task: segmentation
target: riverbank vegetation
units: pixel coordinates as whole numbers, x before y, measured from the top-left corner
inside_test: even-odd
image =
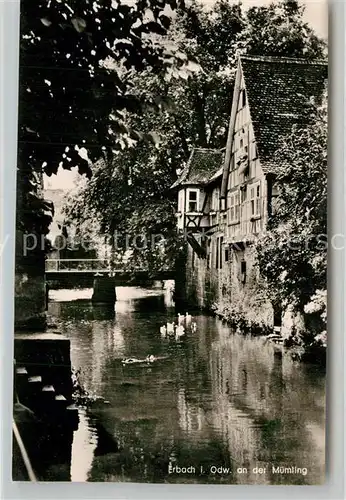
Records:
[[[273,212],[266,233],[259,237],[252,246],[262,279],[261,288],[255,287],[252,294],[237,297],[230,303],[215,305],[214,309],[216,314],[223,318],[238,330],[253,335],[262,335],[269,332],[266,323],[259,323],[255,310],[268,299],[274,304],[280,304],[283,310],[287,309],[291,316],[292,328],[284,336],[285,346],[289,348],[294,359],[325,363],[327,340],[327,194],[327,143],[328,139],[327,106],[327,94],[323,103],[319,106],[312,102],[306,104],[306,123],[301,127],[295,127],[278,150],[274,159],[276,170],[277,195],[273,201]]]
[[[298,357],[310,357],[310,352],[316,355],[316,351],[325,351],[327,336],[326,332],[327,270],[327,153],[328,149],[327,138],[327,96],[322,106],[317,106],[312,103],[307,103],[307,125],[295,128],[278,150],[274,159],[276,163],[278,194],[273,207],[274,212],[267,233],[260,238],[255,245],[260,272],[266,282],[267,292],[272,301],[292,308],[293,314],[301,316],[302,320],[286,339],[286,343],[294,348]]]

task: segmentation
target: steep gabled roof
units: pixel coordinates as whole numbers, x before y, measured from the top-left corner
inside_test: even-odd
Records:
[[[179,178],[171,187],[171,189],[175,188],[180,185],[194,185],[199,184],[203,185],[207,184],[214,175],[221,167],[224,153],[223,150],[199,148],[195,148],[192,152],[188,161]]]
[[[251,117],[261,165],[265,172],[272,171],[275,167],[272,162],[273,156],[283,138],[291,132],[293,125],[303,126],[307,123],[306,106],[308,101],[312,98],[320,104],[327,84],[328,68],[326,63],[319,61],[309,61],[302,59],[297,59],[274,57],[250,56],[241,56],[240,61],[243,74]]]

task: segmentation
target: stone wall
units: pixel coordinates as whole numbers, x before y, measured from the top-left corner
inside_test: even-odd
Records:
[[[186,263],[186,299],[188,304],[196,306],[201,309],[212,310],[229,320],[236,322],[240,320],[248,326],[263,328],[272,328],[274,323],[273,307],[266,297],[264,284],[260,279],[258,269],[255,262],[254,250],[250,247],[222,250],[222,260],[217,269],[213,258],[202,259],[197,256],[189,245],[187,252]]]
[[[209,268],[207,259],[200,258],[193,252],[192,248],[188,245],[187,254],[186,277],[186,301],[190,307],[196,306],[201,309],[210,310],[217,301],[219,296],[219,271]]]
[[[297,311],[290,305],[284,308],[274,308],[268,297],[265,281],[261,280],[255,256],[255,250],[253,246],[239,244],[230,248],[226,245],[221,252],[221,256],[216,267],[215,251],[216,241],[220,233],[215,233],[211,238],[210,246],[211,254],[206,258],[199,258],[188,244],[185,257],[185,264],[181,266],[178,273],[179,279],[180,296],[183,297],[188,309],[197,308],[214,312],[236,326],[242,331],[250,330],[254,333],[269,333],[275,325],[281,327],[281,333],[286,341],[290,338],[301,339],[303,343],[313,335],[321,333],[325,328],[322,323],[319,314],[307,314]],[[184,293],[180,292],[184,288]]]
[[[15,335],[14,342],[14,355],[16,362],[16,367],[21,366],[26,368],[29,376],[41,376],[44,385],[51,384],[53,385],[57,394],[62,394],[66,399],[68,403],[72,403],[72,390],[73,392],[71,373],[70,344],[70,340],[62,335],[50,333],[34,333],[20,332]]]
[[[45,275],[45,268],[44,251],[42,251],[40,241],[35,249],[29,250],[24,248],[23,244],[24,238],[24,234],[18,230],[16,237],[15,287],[15,329],[29,329],[40,330],[45,328],[46,324],[46,298]]]

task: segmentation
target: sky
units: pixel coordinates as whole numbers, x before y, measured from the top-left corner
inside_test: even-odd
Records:
[[[305,7],[305,11],[304,16],[306,20],[320,37],[327,39],[328,35],[328,0],[302,0],[301,2]],[[59,169],[58,174],[54,175],[49,178],[45,176],[45,188],[56,189],[71,189],[78,174],[76,168],[74,168],[70,171],[66,171]],[[270,4],[272,0],[242,0],[242,3],[246,9],[254,5],[259,6],[264,6]],[[206,6],[213,5],[216,0],[201,0]],[[237,4],[239,0],[228,0]]]
[[[328,0],[301,0],[301,4],[305,5],[305,12],[304,16],[306,21],[311,25],[318,35],[326,39],[328,35]],[[255,5],[257,6],[262,5],[264,6],[270,4],[273,0],[242,0],[242,3],[246,9]],[[212,5],[216,0],[201,0],[203,3]],[[237,4],[238,1],[239,0],[230,0]]]
[[[317,34],[327,40],[328,36],[328,4],[327,0],[307,0],[304,2],[305,6],[305,18],[308,23],[313,27]]]

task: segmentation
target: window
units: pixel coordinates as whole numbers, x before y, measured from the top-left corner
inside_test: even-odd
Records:
[[[256,189],[256,214],[260,215],[260,185],[258,185]]]
[[[222,269],[223,263],[223,236],[219,237],[217,237],[215,241],[216,252],[215,259],[215,268],[218,269]]]
[[[240,263],[240,281],[244,284],[246,281],[246,273],[247,269],[246,268],[246,261],[244,260],[243,259]]]
[[[229,222],[231,223],[238,222],[239,220],[239,192],[238,190],[229,194]]]
[[[222,269],[223,263],[223,237],[222,235],[219,239],[219,255],[220,261],[219,265],[220,269]]]
[[[215,268],[218,269],[219,267],[219,243],[220,239],[218,238],[217,237],[215,242],[216,246],[216,251]]]
[[[196,190],[190,190],[192,189],[188,190],[188,212],[197,212],[199,203],[198,202],[199,195],[199,191],[195,189]]]
[[[207,265],[207,269],[210,269],[211,265],[211,242],[209,238],[206,241],[206,253]]]
[[[230,189],[235,187],[237,184],[237,170],[232,170],[230,174],[230,180],[229,187]]]
[[[245,107],[246,105],[246,92],[244,88],[241,92],[241,107]]]
[[[178,200],[178,212],[183,212],[184,206],[184,191],[182,190],[179,191]]]
[[[247,196],[247,185],[245,185],[241,187],[241,203],[242,203],[246,202]]]
[[[260,185],[259,183],[255,185],[252,185],[250,188],[251,214],[251,217],[255,217],[260,216],[260,199],[261,201],[260,192]]]
[[[211,210],[214,211],[218,211],[219,209],[219,189],[217,188],[218,189],[214,189],[212,195],[212,203]]]
[[[258,153],[256,143],[253,141],[250,146],[250,151],[251,159],[254,160],[258,157]]]
[[[225,248],[225,253],[224,258],[225,262],[228,262],[229,260],[229,249],[227,248]]]

